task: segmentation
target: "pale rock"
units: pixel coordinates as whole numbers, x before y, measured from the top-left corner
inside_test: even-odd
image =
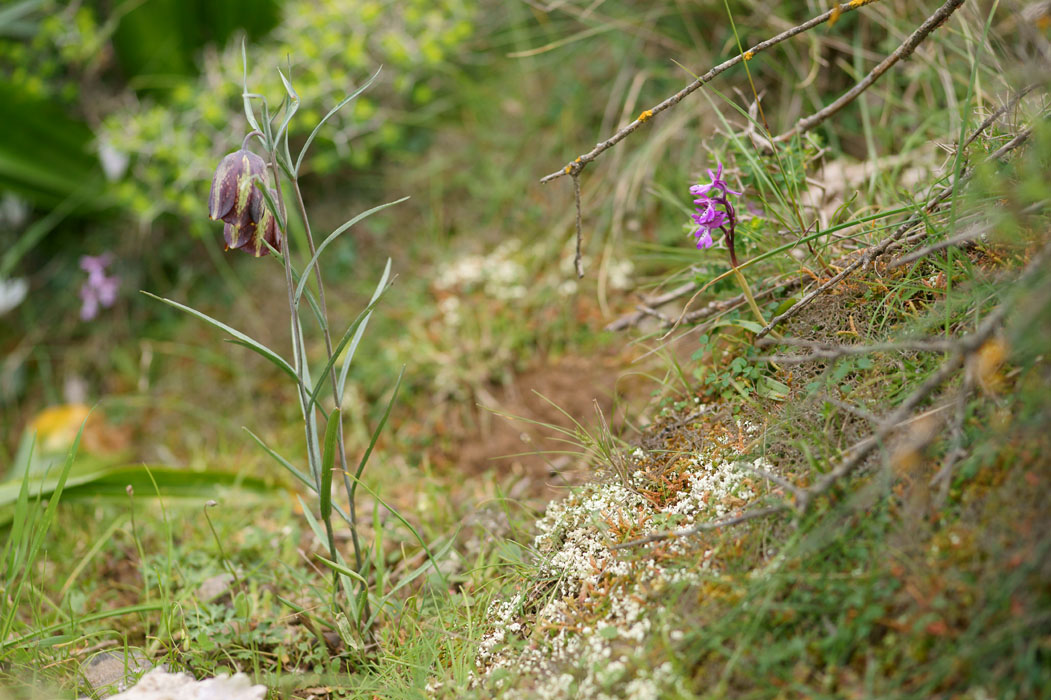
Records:
[[[134,686],[115,696],[111,700],[263,700],[266,694],[266,687],[262,685],[253,685],[249,677],[242,673],[237,673],[232,676],[223,675],[213,678],[197,681],[187,674],[181,673],[170,673],[160,669],[156,669],[147,674]]]

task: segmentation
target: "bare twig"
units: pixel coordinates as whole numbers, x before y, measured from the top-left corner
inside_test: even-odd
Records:
[[[784,142],[797,133],[803,133],[816,127],[854,100],[881,77],[889,69],[903,58],[908,58],[922,41],[935,29],[947,20],[962,4],[965,0],[947,0],[947,2],[929,17],[892,53],[885,58],[852,88],[836,100],[812,115],[799,120],[795,126],[775,138],[773,142]]]
[[[969,243],[984,236],[990,230],[988,225],[970,227],[956,235],[934,244],[921,248],[888,263],[887,270],[892,269],[918,261],[938,251],[963,244]]]
[[[691,536],[707,531],[715,530],[736,525],[752,520],[766,517],[780,513],[789,509],[788,504],[779,504],[764,508],[747,511],[737,516],[718,521],[701,523],[689,528],[678,530],[651,534],[647,536],[612,546],[611,550],[620,550],[669,539],[673,539]]]
[[[829,343],[795,338],[785,338],[773,340],[763,338],[759,345],[770,345],[783,344],[811,349],[810,353],[803,355],[776,355],[766,358],[770,361],[787,364],[797,364],[818,360],[833,360],[848,356],[857,356],[885,352],[948,352],[956,348],[956,340],[949,338],[928,338],[866,345],[862,344],[849,345]]]
[[[804,509],[813,498],[828,490],[838,480],[858,467],[873,450],[882,443],[917,406],[954,374],[967,358],[979,350],[1000,327],[1013,305],[1005,302],[988,313],[974,332],[955,341],[953,351],[937,370],[931,375],[890,414],[868,442],[861,444],[835,468],[825,474],[806,490],[806,494],[800,505],[800,510]],[[1025,270],[1018,280],[1018,284],[1022,284],[1044,265],[1051,250],[1050,244],[1031,259]]]
[[[561,169],[541,178],[540,182],[545,184],[560,177],[568,175],[576,176],[590,163],[605,151],[617,144],[652,118],[677,104],[684,98],[726,70],[746,60],[750,60],[757,54],[799,34],[825,23],[835,14],[840,14],[856,10],[878,0],[853,0],[836,6],[804,23],[783,32],[752,47],[748,50],[714,67],[678,92],[651,108],[642,112],[634,121],[619,130],[605,140],[599,143],[590,151],[577,157]]]
[[[713,300],[703,307],[692,312],[679,314],[674,319],[664,314],[649,313],[644,307],[653,308],[674,300],[696,290],[698,286],[695,282],[689,282],[659,297],[647,299],[645,304],[636,306],[637,311],[623,316],[606,326],[606,330],[616,331],[631,327],[639,323],[645,316],[654,316],[661,319],[662,327],[668,327],[685,322],[694,322],[704,320],[719,313],[732,310],[747,303],[744,293],[725,299]],[[764,299],[778,292],[792,290],[802,283],[801,277],[778,282],[760,292],[753,295],[756,300]]]
[[[584,276],[582,256],[582,212],[581,191],[578,173],[572,176],[576,212],[576,230],[575,269],[579,279]]]
[[[802,497],[803,490],[784,478],[778,475],[759,468],[745,462],[739,462],[737,466],[741,467],[779,486],[796,497],[797,501]]]
[[[783,313],[772,319],[756,336],[757,340],[765,336],[778,324],[793,317],[820,295],[835,286],[859,268],[866,267],[883,254],[897,241],[922,222],[926,215],[937,209],[939,205],[951,196],[974,175],[972,169],[960,175],[956,183],[946,187],[926,204],[921,211],[912,215],[890,235],[874,246],[863,251],[839,273],[806,295]],[[996,160],[1023,144],[1031,136],[1032,128],[1027,128],[1006,143],[986,160]]]
[[[857,416],[875,425],[877,425],[883,421],[879,417],[867,410],[857,405],[842,401],[832,396],[826,395],[821,399],[840,409]]]
[[[951,444],[947,452],[943,465],[930,481],[930,485],[933,486],[940,483],[937,499],[939,504],[943,504],[948,496],[952,473],[958,460],[966,454],[963,448],[964,435],[963,428],[966,417],[967,403],[974,386],[973,376],[969,373],[965,373],[964,380],[957,393],[956,402],[956,410],[953,417],[950,431],[951,437]]]
[[[1021,99],[1035,88],[1037,84],[1032,84],[1018,91],[1008,103],[988,116],[975,130],[960,148],[965,149],[1002,115],[1010,111],[1019,103]]]

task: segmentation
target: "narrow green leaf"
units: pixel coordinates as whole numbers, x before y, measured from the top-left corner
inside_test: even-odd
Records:
[[[328,236],[317,248],[313,256],[301,273],[302,277],[295,291],[294,299],[297,305],[306,285],[310,273],[324,249],[343,233],[358,222],[379,211],[407,200],[411,197],[407,196],[400,199],[374,207],[356,216],[345,223]]]
[[[192,308],[175,301],[155,295],[142,290],[141,293],[181,310],[206,322],[231,335],[240,344],[259,354],[277,366],[298,382],[298,378],[292,366],[274,351],[243,333],[232,328],[223,323]]]
[[[327,521],[331,518],[332,506],[331,485],[337,447],[337,439],[339,431],[341,412],[341,408],[335,408],[329,415],[324,440],[324,449],[322,461],[321,488],[319,495],[320,501],[320,513],[323,520]]]
[[[84,624],[131,614],[138,614],[148,612],[157,612],[163,610],[171,604],[161,601],[152,603],[139,604],[88,614],[78,618],[77,623]],[[20,637],[0,642],[0,652],[13,648],[19,647],[36,638],[68,626],[67,620],[36,629],[29,633]]]
[[[241,47],[243,70],[243,91],[242,96],[245,115],[248,122],[254,131],[261,131],[260,127],[254,114],[254,110],[251,104],[251,99],[254,95],[250,94],[248,90],[247,81],[248,70],[247,65],[246,40],[243,38]]]
[[[368,319],[378,300],[374,300],[365,310],[361,312],[355,320],[348,328],[339,342],[334,348],[323,369],[318,375],[318,379],[311,391],[306,410],[310,410],[316,403],[324,387],[330,371],[344,349],[353,338],[359,341],[362,333],[362,326]]]
[[[315,553],[316,558],[334,571],[342,575],[346,576],[355,580],[367,587],[367,581],[359,574],[348,567],[325,558]]]
[[[346,97],[324,116],[315,127],[308,137],[302,148],[295,164],[294,173],[298,176],[302,163],[309,148],[322,126],[343,107],[367,89],[378,76],[383,67],[380,67],[366,83],[357,90]]]
[[[301,496],[297,495],[297,498],[302,508],[304,516],[318,541],[324,543],[328,542],[326,534],[311,510]]]
[[[28,513],[30,470],[30,466],[36,443],[36,434],[34,430],[31,436],[26,456],[24,469],[16,464],[13,472],[18,475],[20,468],[22,476],[20,488],[16,497],[11,530],[4,550],[4,559],[7,563],[4,579],[6,590],[10,588],[15,573],[23,568],[20,564],[19,555],[23,548],[23,532],[28,524]]]
[[[342,399],[352,360],[371,316],[371,311],[361,322],[349,346],[341,368],[337,385],[337,394],[335,398],[337,405],[342,405]],[[388,257],[383,274],[370,300],[370,306],[375,304],[386,289],[391,270],[391,259]]]
[[[246,427],[241,427],[257,444],[288,471],[298,480],[305,485],[312,491],[317,490],[317,485],[311,482],[308,476],[275,451],[265,444],[261,438],[252,431]]]
[[[293,88],[289,80],[279,68],[278,71],[279,75],[288,95],[289,102],[285,118],[275,136],[275,143],[280,143],[292,118],[298,110],[300,102],[298,95]]]

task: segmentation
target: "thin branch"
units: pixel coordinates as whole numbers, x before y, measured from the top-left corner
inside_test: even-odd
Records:
[[[539,179],[542,184],[567,175],[576,176],[590,163],[605,151],[617,144],[652,118],[677,104],[683,99],[726,70],[746,60],[750,60],[757,54],[786,40],[820,25],[829,20],[832,16],[853,11],[879,0],[852,0],[834,7],[810,20],[755,45],[748,50],[714,67],[681,90],[653,107],[642,112],[638,118],[595,146],[592,150],[576,158],[561,169]]]
[[[918,261],[934,253],[944,249],[972,242],[982,237],[988,232],[990,227],[987,225],[973,226],[956,235],[934,244],[921,248],[888,263],[887,268],[889,270]]]
[[[778,475],[754,466],[745,462],[740,462],[736,465],[741,467],[779,486],[796,497],[797,501],[802,497],[803,490],[788,480]]]
[[[1037,84],[1032,84],[1018,91],[1008,103],[994,112],[981,123],[964,143],[960,148],[965,149],[1001,116],[1014,108],[1019,103],[1021,99],[1035,88]]]
[[[890,414],[870,440],[862,444],[835,468],[825,474],[807,489],[799,510],[804,509],[813,498],[828,490],[838,480],[858,467],[873,450],[884,441],[915,408],[955,373],[963,362],[980,349],[993,334],[998,331],[1008,312],[1013,309],[1013,305],[1005,302],[987,314],[974,332],[955,341],[955,347],[950,355],[935,372],[931,375]],[[1032,258],[1017,282],[1022,284],[1044,265],[1051,251],[1051,244],[1046,247]]]
[[[700,523],[692,527],[680,530],[656,533],[640,538],[612,546],[610,550],[620,550],[669,539],[674,539],[691,536],[707,531],[715,530],[740,524],[748,521],[771,516],[789,510],[788,504],[779,504],[774,506],[747,511],[737,516],[718,521]]]
[[[766,359],[773,362],[788,364],[797,364],[819,360],[833,360],[849,356],[860,356],[885,352],[933,352],[940,353],[949,352],[956,348],[956,340],[949,338],[928,338],[866,345],[862,344],[848,345],[838,344],[794,338],[785,338],[774,340],[763,338],[758,345],[773,345],[782,344],[810,349],[810,353],[803,355],[774,355]]]
[[[582,257],[582,208],[580,183],[578,174],[574,174],[572,178],[574,190],[574,196],[576,211],[576,234],[575,269],[579,279],[584,277],[584,271]]]
[[[713,300],[703,307],[694,311],[679,315],[674,320],[662,313],[658,317],[662,322],[662,327],[668,327],[680,323],[701,321],[723,312],[732,310],[747,303],[744,293],[725,299]],[[657,298],[647,299],[645,304],[636,306],[637,311],[624,315],[606,326],[606,330],[617,331],[637,325],[645,316],[655,315],[645,311],[643,306],[653,308],[674,300],[696,290],[698,285],[693,281]],[[802,277],[777,283],[754,295],[755,300],[764,299],[778,292],[789,291],[802,284]]]
[[[859,268],[866,267],[890,249],[893,244],[922,222],[926,215],[933,212],[943,202],[970,180],[974,172],[970,170],[961,175],[955,184],[946,187],[926,204],[921,211],[912,215],[890,235],[874,246],[865,250],[839,273],[806,295],[783,313],[772,319],[756,336],[757,340],[765,336],[778,324],[793,317],[819,296],[836,285]],[[1031,136],[1032,128],[1027,128],[990,155],[987,161],[997,160],[1024,143]]]
[[[947,0],[947,2],[929,17],[892,53],[885,58],[852,88],[836,100],[812,115],[799,120],[794,127],[774,138],[774,142],[784,142],[797,133],[804,133],[814,128],[852,102],[901,59],[909,57],[918,46],[935,29],[945,22],[962,4],[965,0]]]
[[[930,481],[929,485],[933,486],[940,483],[937,499],[938,504],[943,504],[947,499],[952,479],[952,473],[958,460],[966,454],[963,448],[964,436],[963,427],[966,417],[967,403],[974,386],[974,379],[972,373],[966,372],[963,382],[957,393],[956,402],[956,408],[950,429],[951,443],[942,466]]]
[[[866,409],[854,404],[840,400],[836,398],[826,394],[822,400],[838,408],[861,418],[875,425],[879,424],[883,421],[879,417]]]

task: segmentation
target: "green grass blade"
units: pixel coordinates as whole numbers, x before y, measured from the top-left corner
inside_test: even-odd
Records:
[[[231,335],[236,343],[248,348],[265,358],[290,376],[298,381],[298,377],[290,364],[274,351],[243,333],[207,315],[181,303],[143,291],[143,294],[174,307],[202,320]]]
[[[346,97],[326,114],[313,129],[304,144],[296,161],[294,170],[296,177],[299,174],[302,163],[311,144],[324,124],[341,109],[367,89],[378,76],[383,67],[380,67],[361,87]]]
[[[337,394],[335,398],[338,405],[342,405],[342,399],[351,363],[371,316],[371,311],[362,321],[349,346],[341,368],[337,385]],[[386,289],[390,275],[392,263],[390,258],[388,258],[383,274],[370,300],[370,306],[377,302]]]
[[[337,447],[341,413],[341,409],[337,408],[330,413],[324,439],[324,448],[322,462],[321,489],[319,494],[320,502],[320,513],[323,520],[327,521],[331,518],[332,510],[332,497],[331,493],[332,477]]]
[[[166,605],[163,601],[154,603],[138,604],[90,614],[77,618],[78,623],[84,624],[126,615],[140,613],[162,611]],[[20,637],[0,642],[0,654],[10,649],[19,647],[38,637],[61,629],[71,623],[63,621],[37,629]]]
[[[248,74],[246,44],[246,40],[243,39],[241,49],[243,69],[243,91],[242,95],[244,111],[247,121],[254,131],[261,131],[260,127],[254,113],[254,110],[251,104],[251,98],[254,96],[248,91],[247,78]]]
[[[288,471],[298,480],[305,485],[312,491],[316,491],[317,485],[311,481],[307,475],[293,465],[278,453],[265,444],[262,439],[246,427],[241,428],[266,452]]]
[[[307,402],[306,410],[313,409],[326,383],[331,369],[337,361],[344,348],[350,343],[354,342],[353,346],[356,350],[356,341],[360,343],[360,338],[363,333],[363,324],[367,321],[379,300],[375,300],[361,312],[352,324],[348,328],[328,359],[322,371],[318,373],[318,379],[314,384]]]
[[[29,469],[35,447],[35,435],[33,431],[26,454],[25,468],[21,470],[22,474],[21,483],[18,493],[15,499],[12,526],[4,552],[4,559],[7,563],[4,579],[5,583],[5,589],[10,587],[15,572],[21,569],[19,565],[19,555],[23,548],[23,533],[28,524],[29,484],[30,480]],[[19,473],[19,465],[15,464],[14,473]]]
[[[343,233],[358,222],[377,212],[405,201],[411,197],[407,196],[394,201],[379,205],[359,214],[343,224],[330,234],[317,248],[313,256],[302,272],[302,276],[294,294],[294,300],[297,305],[312,271],[324,249]]]
[[[367,587],[367,581],[360,574],[345,566],[325,558],[319,555],[315,554],[315,558],[317,559],[334,571],[342,575],[353,579]]]

